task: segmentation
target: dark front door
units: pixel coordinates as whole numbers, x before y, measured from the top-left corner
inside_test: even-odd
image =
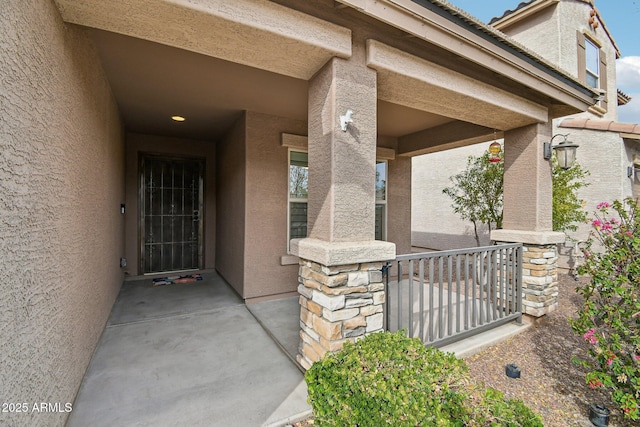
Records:
[[[140,206],[141,260],[140,265],[143,273],[167,272],[202,268],[202,245],[203,184],[204,160],[145,155],[141,157],[140,172]]]

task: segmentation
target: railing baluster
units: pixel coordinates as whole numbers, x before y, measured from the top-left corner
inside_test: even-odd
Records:
[[[469,255],[467,252],[465,255],[465,276],[464,280],[465,296],[464,322],[464,328],[465,330],[469,329],[469,318],[470,320],[469,311],[470,304],[469,295]]]
[[[439,289],[438,296],[438,338],[443,338],[444,333],[443,314],[443,257],[439,255],[438,260],[438,266],[439,286],[438,291]]]
[[[498,288],[499,284],[497,278],[498,280],[498,270],[497,272],[498,264],[498,254],[499,254],[497,250],[493,250],[491,258],[492,262],[492,297],[491,301],[493,306],[493,311],[492,309],[493,316],[492,320],[497,320],[499,316],[498,311],[499,307],[498,306],[499,299],[498,298]]]
[[[473,260],[472,269],[472,289],[471,287],[472,293],[472,327],[476,327],[478,319],[476,318],[478,317],[476,312],[477,308],[476,300],[478,299],[476,296],[476,288],[478,287],[477,272],[477,253],[473,253],[472,260]]]
[[[456,301],[456,333],[460,331],[460,325],[461,321],[460,319],[461,301],[460,278],[460,256],[458,253],[456,256]]]
[[[409,337],[414,338],[413,311],[414,300],[413,295],[414,295],[413,288],[413,283],[414,263],[413,259],[409,260],[408,277],[408,295],[409,293],[408,302],[408,307],[409,311],[408,316],[409,327],[408,329]]]
[[[506,292],[505,285],[504,274],[505,262],[504,258],[505,254],[504,249],[499,249],[499,275],[500,279],[498,285],[499,283],[499,294],[500,292],[499,301],[499,317],[502,318],[504,317],[505,305],[504,300],[505,302],[505,290]]]
[[[430,342],[434,340],[434,278],[434,258],[430,256],[429,263],[429,326],[428,324],[429,332],[429,340]]]
[[[484,301],[486,292],[484,288],[484,266],[485,262],[483,252],[480,253],[479,268],[480,272],[479,273],[479,282],[478,284],[480,292],[479,305],[479,324],[482,325],[484,324],[485,317],[484,310],[485,303]]]
[[[517,286],[516,284],[517,292],[517,312],[522,314],[522,268],[523,252],[523,248],[524,247],[520,246],[517,251],[517,262],[518,266],[517,271]]]
[[[425,316],[424,307],[424,264],[425,258],[419,258],[419,296],[420,299],[419,304],[419,317],[420,321],[419,328],[420,339],[424,342],[425,338],[424,331]]]
[[[402,328],[402,299],[401,295],[402,281],[402,263],[400,260],[398,263],[398,289],[397,293],[398,305],[398,329],[396,330],[401,330]]]
[[[447,258],[447,279],[448,277],[447,286],[447,332],[450,337],[453,333],[452,325],[453,321],[452,301],[453,297],[452,293],[453,291],[453,271],[452,256],[454,255],[449,255]]]

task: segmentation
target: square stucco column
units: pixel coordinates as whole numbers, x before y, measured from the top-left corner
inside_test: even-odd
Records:
[[[543,159],[543,143],[551,140],[551,122],[543,124],[531,125],[505,132],[504,155],[505,168],[504,181],[504,210],[503,229],[491,231],[491,239],[498,242],[523,243],[523,301],[524,313],[538,317],[557,309],[558,300],[557,273],[557,251],[556,244],[564,241],[565,233],[553,232],[552,223],[552,170],[551,161]]]
[[[309,157],[308,238],[292,242],[291,251],[300,258],[299,287],[301,310],[301,339],[298,362],[307,369],[327,352],[339,350],[345,341],[352,341],[363,335],[382,330],[384,294],[381,271],[384,262],[395,258],[395,244],[375,240],[375,177],[377,125],[376,110],[377,97],[376,72],[366,67],[363,58],[356,56],[349,60],[333,58],[309,81],[309,128],[308,143]]]

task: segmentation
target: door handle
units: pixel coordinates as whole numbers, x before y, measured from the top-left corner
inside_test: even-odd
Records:
[[[198,222],[200,220],[199,215],[200,215],[200,211],[198,210],[194,210],[193,213],[193,222]]]

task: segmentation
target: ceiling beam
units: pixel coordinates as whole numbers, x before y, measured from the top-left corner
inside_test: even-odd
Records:
[[[502,138],[504,132],[466,122],[456,121],[418,132],[401,137],[398,141],[398,156],[414,156],[446,150]]]

